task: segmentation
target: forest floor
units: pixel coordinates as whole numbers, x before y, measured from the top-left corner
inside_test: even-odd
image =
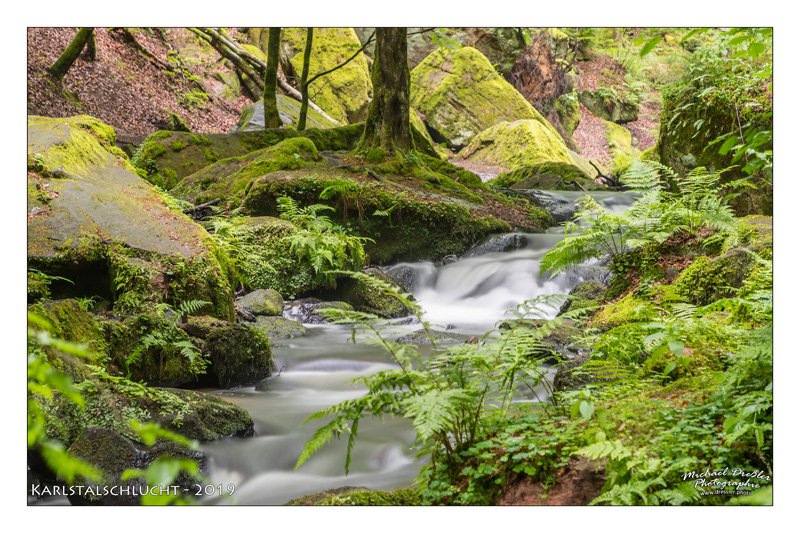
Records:
[[[220,78],[231,73],[210,47],[203,48],[187,29],[175,28],[162,30],[167,42],[145,31],[135,31],[136,40],[152,57],[128,43],[122,29],[96,29],[97,60],[91,61],[84,51],[66,75],[63,83],[68,95],[63,94],[50,80],[46,71],[74,36],[74,30],[69,28],[28,28],[28,114],[62,117],[83,113],[95,116],[114,127],[121,140],[136,140],[168,125],[170,111],[180,116],[193,131],[201,133],[226,132],[234,127],[247,100],[244,96],[227,96]],[[180,63],[174,61],[170,48],[180,50],[181,57],[188,58]],[[200,92],[208,94],[208,99],[202,96]]]

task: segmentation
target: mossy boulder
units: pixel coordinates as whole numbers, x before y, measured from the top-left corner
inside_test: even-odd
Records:
[[[613,382],[625,377],[626,373],[612,364],[606,364],[605,360],[597,363],[589,359],[588,355],[582,354],[572,359],[566,360],[559,365],[553,379],[553,389],[558,392],[579,390],[590,384]]]
[[[386,294],[379,290],[356,278],[347,278],[339,282],[333,298],[349,303],[355,310],[370,313],[386,318],[397,318],[411,314],[411,310],[406,305],[391,294]],[[395,280],[378,268],[368,268],[363,272],[395,287],[400,288]]]
[[[580,105],[579,98],[576,92],[571,92],[560,95],[554,102],[554,108],[561,124],[569,135],[573,133],[580,123]]]
[[[251,152],[273,146],[289,138],[302,137],[309,138],[320,151],[339,150],[352,150],[360,138],[363,128],[362,123],[348,126],[335,127],[327,129],[310,128],[300,133],[290,128],[271,129],[223,134],[200,134],[179,132],[159,131],[148,136],[133,156],[132,161],[138,172],[149,181],[166,189],[172,189],[179,181],[211,164],[221,160],[245,155]]]
[[[320,311],[327,309],[353,310],[353,306],[348,303],[340,301],[323,301],[313,297],[293,301],[288,304],[287,309],[287,315],[303,324],[317,324],[330,322]]]
[[[250,324],[250,327],[259,331],[265,335],[271,340],[287,339],[299,337],[306,335],[308,331],[300,322],[277,316],[259,316],[254,323]]]
[[[503,188],[510,188],[520,190],[534,189],[547,190],[582,190],[586,191],[593,190],[604,190],[605,188],[587,177],[581,169],[570,163],[554,163],[549,162],[532,165],[525,165],[512,171],[501,173],[487,183],[490,185]]]
[[[671,293],[681,299],[697,305],[706,305],[720,299],[735,296],[737,288],[741,287],[756,265],[756,259],[744,249],[735,249],[717,257],[701,256],[685,269],[669,288]]]
[[[200,350],[192,347],[192,340],[178,325],[178,315],[168,316],[156,313],[142,313],[116,321],[112,320],[104,323],[109,345],[109,356],[108,369],[114,373],[124,375],[130,379],[151,385],[173,387],[197,385],[206,373],[208,365],[207,360],[200,354]]]
[[[625,171],[637,157],[641,155],[639,151],[632,146],[632,133],[625,127],[610,121],[604,121],[606,132],[606,140],[609,154],[612,158],[612,174],[619,174]]]
[[[282,316],[284,305],[284,300],[280,293],[272,289],[258,289],[239,298],[235,301],[235,306],[245,311],[257,316]]]
[[[592,308],[597,306],[603,302],[606,291],[606,286],[595,280],[589,280],[578,283],[569,293],[569,297],[562,305],[559,311],[559,315],[566,313],[566,311]]]
[[[270,376],[273,364],[271,349],[268,337],[260,330],[246,325],[217,320],[206,316],[190,317],[182,327],[190,335],[202,341],[201,345],[210,362],[209,383],[224,388],[252,384]]]
[[[580,350],[575,346],[575,342],[582,336],[581,330],[573,320],[564,320],[557,324],[540,342],[540,346],[529,355],[538,359],[545,363],[553,364],[573,358],[579,354]],[[536,319],[519,319],[503,321],[500,325],[500,330],[522,328],[537,329],[548,326],[548,321]]]
[[[213,315],[225,318],[233,317],[232,290],[218,260],[218,250],[207,232],[182,213],[170,208],[152,186],[138,176],[122,151],[113,146],[114,130],[93,117],[50,118],[31,116],[28,120],[29,191],[28,244],[29,267],[72,280],[72,285],[63,288],[73,296],[101,296],[113,299],[115,309],[126,311],[161,302],[176,305],[185,299],[201,299],[211,302]]]
[[[291,500],[286,504],[294,506],[411,506],[423,504],[419,490],[415,488],[402,488],[389,491],[382,491],[356,487],[341,487]]]
[[[236,436],[251,436],[253,432],[253,420],[245,410],[216,396],[191,390],[148,387],[124,378],[86,368],[72,375],[85,406],[79,407],[58,393],[51,399],[40,399],[45,415],[47,436],[70,446],[86,428],[94,426],[110,429],[134,441],[138,438],[131,426],[132,421],[155,422],[168,429],[191,439],[207,441]]]
[[[263,100],[259,100],[254,103],[248,103],[242,109],[235,131],[239,132],[264,131],[264,113]],[[298,125],[301,103],[296,100],[282,94],[277,94],[277,101],[278,112],[283,125],[294,128]],[[307,111],[306,128],[330,129],[343,125],[331,120],[310,106]]]
[[[157,458],[165,455],[177,459],[188,459],[196,462],[202,471],[206,464],[206,456],[201,452],[173,442],[160,441],[150,446],[139,444],[112,430],[100,427],[87,427],[67,451],[71,454],[91,464],[101,471],[103,485],[107,486],[124,487],[128,490],[77,494],[69,496],[70,502],[74,505],[99,504],[104,505],[134,505],[140,502],[140,496],[148,487],[144,479],[138,478],[122,480],[122,473],[128,469],[145,469]],[[183,473],[174,481],[174,485],[190,493],[195,483],[201,483],[201,478],[192,478]]]
[[[372,91],[370,68],[366,55],[360,54],[346,65],[319,79],[311,85],[314,102],[335,119],[347,123],[354,123],[365,119]],[[357,52],[362,46],[353,28],[334,28],[316,28],[314,32],[309,71],[309,77],[337,66]],[[283,28],[281,33],[282,47],[282,57],[289,60],[282,62],[285,72],[299,78],[303,65],[303,57],[307,33],[305,28]]]
[[[651,321],[659,316],[657,308],[649,302],[643,299],[636,297],[633,293],[629,293],[619,299],[605,305],[594,314],[591,321],[592,326],[602,329],[610,329],[619,325],[631,322],[646,322]]]
[[[555,139],[559,138],[558,133],[518,91],[497,73],[487,58],[473,47],[463,47],[455,50],[440,48],[432,53],[411,72],[411,107],[421,112],[434,140],[438,142],[446,142],[452,149],[459,149],[467,145],[475,135],[502,121],[532,120],[536,122]]]
[[[237,207],[245,202],[255,180],[267,174],[281,170],[288,170],[318,166],[321,159],[313,142],[306,137],[293,137],[282,141],[272,146],[251,152],[245,155],[220,160],[181,180],[171,191],[174,196],[196,203],[200,203],[215,199],[222,199],[230,207]]]
[[[617,89],[602,87],[595,90],[587,90],[578,92],[578,97],[581,103],[594,115],[600,118],[620,124],[630,122],[637,120],[639,107],[637,102],[627,94],[620,93]]]
[[[540,121],[527,119],[510,122],[502,121],[496,123],[474,137],[466,148],[460,152],[461,157],[472,161],[507,167],[513,170],[523,166],[530,166],[545,163],[562,163],[576,166],[580,168],[588,165],[582,158],[568,149],[561,138],[551,127],[543,125]]]

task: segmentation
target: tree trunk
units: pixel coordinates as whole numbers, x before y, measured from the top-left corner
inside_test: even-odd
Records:
[[[277,73],[279,62],[281,28],[269,28],[269,35],[267,64],[264,79],[264,91],[263,96],[265,129],[274,128],[279,128],[282,123],[278,112],[277,103]]]
[[[300,84],[302,101],[297,125],[297,131],[302,131],[305,129],[308,110],[309,95],[308,78],[309,73],[311,52],[313,43],[313,27],[307,28],[307,36],[305,44],[303,63]]]
[[[97,59],[96,32],[92,31],[91,30],[89,39],[86,45],[86,49],[88,57],[92,61],[96,61]]]
[[[50,74],[57,82],[61,82],[68,71],[78,57],[88,41],[93,32],[93,28],[80,28],[73,39],[55,62],[49,69]]]
[[[377,37],[371,75],[373,87],[373,98],[370,104],[364,132],[357,148],[360,153],[379,148],[388,154],[411,148],[411,142],[409,116],[410,76],[407,59],[407,41],[406,28],[377,28],[376,33]]]

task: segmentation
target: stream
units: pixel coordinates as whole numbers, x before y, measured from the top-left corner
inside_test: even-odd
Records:
[[[297,471],[293,466],[303,447],[322,422],[302,423],[309,414],[344,400],[362,395],[365,388],[352,384],[353,379],[393,367],[391,360],[381,349],[368,344],[351,342],[349,326],[308,324],[309,334],[303,337],[272,342],[276,374],[255,386],[213,392],[246,409],[255,421],[255,437],[204,443],[203,448],[209,456],[209,477],[212,483],[237,486],[232,498],[216,499],[215,504],[284,504],[291,499],[334,488],[352,486],[387,490],[412,484],[422,464],[413,451],[414,432],[409,421],[397,419],[362,419],[349,476],[344,475],[346,437],[325,446]],[[538,276],[540,258],[563,237],[563,227],[554,227],[542,234],[512,233],[487,238],[455,261],[441,266],[430,262],[400,263],[383,269],[406,286],[421,305],[434,329],[479,336],[492,328],[515,306],[538,295],[567,293],[580,281],[605,274],[601,266],[591,265],[550,278]],[[587,194],[562,191],[521,191],[558,214],[574,209],[574,202]],[[633,202],[632,194],[603,192],[590,194],[608,210],[622,211]],[[387,325],[393,339],[420,329],[419,324],[404,324],[402,320]]]

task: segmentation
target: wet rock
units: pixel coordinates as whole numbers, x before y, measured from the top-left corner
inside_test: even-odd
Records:
[[[351,304],[355,310],[373,314],[385,318],[399,318],[411,314],[411,310],[401,301],[391,294],[386,294],[382,291],[371,286],[359,279],[349,278],[339,282],[339,286],[333,295],[337,298]],[[394,286],[400,287],[391,277],[378,268],[371,267],[364,270],[366,274]]]
[[[497,253],[508,252],[526,247],[528,243],[527,239],[524,234],[516,233],[510,233],[497,236],[492,236],[477,244],[464,254],[465,257],[474,257],[484,255],[491,253]]]
[[[562,305],[559,311],[559,315],[566,313],[567,311],[596,306],[602,303],[606,290],[606,286],[598,281],[594,280],[587,280],[576,285],[570,292],[569,297]]]
[[[348,303],[340,301],[324,301],[314,298],[304,298],[306,299],[295,300],[288,303],[285,310],[285,317],[304,324],[321,324],[329,321],[321,314],[316,311],[327,308],[333,308],[347,310],[352,310],[353,306]]]
[[[282,317],[270,316],[259,316],[251,327],[263,333],[272,340],[294,338],[306,335],[308,331],[299,321],[291,320]]]

